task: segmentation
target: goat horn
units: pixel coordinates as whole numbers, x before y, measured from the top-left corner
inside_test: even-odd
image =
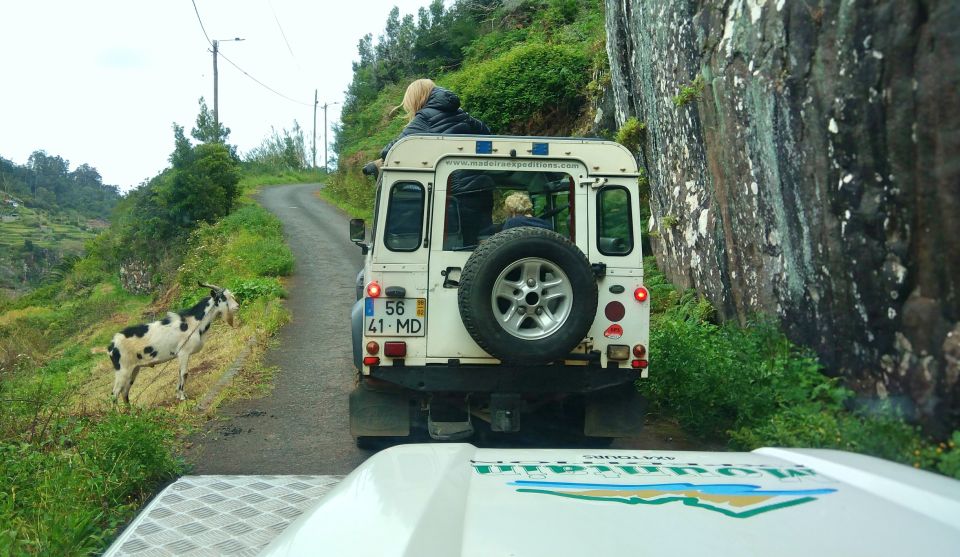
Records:
[[[203,288],[207,288],[219,291],[223,290],[224,289],[218,286],[200,282],[198,281],[199,286]]]

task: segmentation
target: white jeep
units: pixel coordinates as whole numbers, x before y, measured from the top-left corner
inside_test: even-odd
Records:
[[[378,182],[371,239],[367,241],[363,220],[351,220],[350,236],[366,254],[352,317],[353,348],[360,379],[350,398],[351,434],[360,442],[379,437],[409,436],[412,422],[424,419],[432,439],[459,440],[474,433],[473,418],[485,420],[494,432],[519,432],[522,415],[549,404],[576,415],[586,436],[608,438],[628,436],[642,428],[644,405],[633,384],[648,374],[649,292],[644,288],[636,159],[622,146],[612,142],[589,139],[477,136],[411,135],[397,142],[385,158]],[[529,215],[508,221],[502,200],[516,192],[528,194],[533,207]]]

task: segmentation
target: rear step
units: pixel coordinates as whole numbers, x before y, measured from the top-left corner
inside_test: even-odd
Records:
[[[449,441],[461,440],[473,436],[474,430],[469,409],[469,401],[431,401],[428,411],[428,418],[427,423],[429,436],[434,440]]]

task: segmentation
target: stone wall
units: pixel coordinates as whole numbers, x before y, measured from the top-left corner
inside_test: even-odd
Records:
[[[905,409],[935,429],[957,427],[960,415],[960,152],[960,3],[953,0],[908,1],[606,0],[606,17],[613,92],[618,124],[634,115],[648,125],[641,161],[650,176],[653,246],[660,266],[677,285],[695,288],[710,299],[724,318],[745,321],[757,312],[778,317],[791,339],[816,349],[830,372],[844,375],[863,395],[906,401]],[[700,75],[704,84],[700,97],[678,107],[673,98]]]
[[[152,292],[154,286],[153,282],[153,272],[150,266],[145,262],[138,260],[129,260],[124,262],[120,265],[119,278],[122,286],[126,291],[137,294],[146,294]]]

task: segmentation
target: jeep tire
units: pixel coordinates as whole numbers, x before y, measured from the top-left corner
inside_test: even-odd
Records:
[[[508,364],[544,364],[563,359],[585,338],[595,318],[598,301],[598,287],[588,259],[573,243],[557,233],[542,228],[518,227],[498,233],[481,244],[467,261],[461,274],[458,295],[458,302],[461,319],[472,338],[491,355]]]

